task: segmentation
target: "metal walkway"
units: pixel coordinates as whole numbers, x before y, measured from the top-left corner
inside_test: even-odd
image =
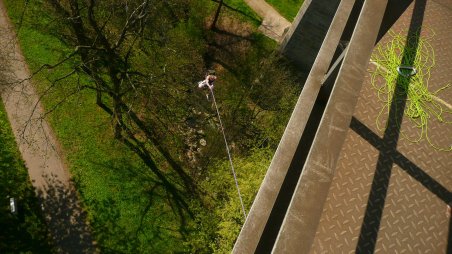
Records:
[[[380,132],[376,127],[376,118],[383,105],[377,98],[376,91],[372,88],[368,71],[375,67],[368,62],[376,39],[383,43],[391,38],[384,32],[389,28],[407,33],[421,31],[421,37],[435,35],[431,43],[435,51],[435,65],[431,71],[429,90],[434,91],[448,83],[452,83],[452,1],[447,0],[363,1],[343,0],[340,4],[280,144],[234,248],[235,253],[452,253],[451,220],[446,214],[446,204],[452,200],[452,152],[437,151],[424,139],[417,143],[408,142],[403,135],[414,135],[419,131],[400,113],[405,106],[406,98],[392,105],[390,112],[386,116],[387,128]],[[443,147],[452,145],[452,126],[432,121],[428,124],[431,142]],[[346,34],[355,9],[361,10],[352,34],[347,39],[348,47],[341,56],[336,47]],[[338,58],[338,67],[320,88],[329,67]],[[438,95],[442,100],[451,104],[452,92],[451,88]],[[327,90],[331,82],[332,91]]]
[[[369,74],[367,74],[343,148],[340,155],[330,190],[324,207],[311,252],[316,253],[337,253],[338,248],[343,253],[363,252],[368,253],[446,253],[449,230],[449,219],[446,214],[446,202],[451,199],[452,181],[452,153],[438,151],[432,148],[425,139],[418,143],[411,143],[398,134],[402,131],[408,135],[420,132],[405,117],[401,123],[391,120],[385,131],[377,131],[376,118],[383,104],[376,99],[376,92],[371,86]],[[427,1],[423,4],[418,2],[412,4],[396,23],[392,29],[408,32],[409,24],[423,19],[421,36],[431,36],[432,31],[436,34],[431,42],[436,54],[436,65],[432,69],[430,83],[430,91],[434,91],[452,81],[452,69],[450,63],[452,59],[452,10],[434,1]],[[432,121],[428,128],[432,141],[443,147],[452,145],[452,126]],[[452,89],[447,89],[439,96],[446,101],[452,99]],[[385,35],[381,43],[389,40],[391,36]],[[419,9],[413,16],[413,9],[416,4]]]

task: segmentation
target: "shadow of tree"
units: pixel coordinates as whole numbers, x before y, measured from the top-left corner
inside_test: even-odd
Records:
[[[45,183],[46,187],[42,190],[38,190],[37,194],[40,201],[43,212],[48,225],[51,237],[57,253],[96,253],[95,243],[92,239],[88,223],[86,225],[86,214],[82,209],[79,203],[75,189],[62,182],[52,175],[44,175]]]
[[[102,182],[95,189],[90,186],[78,189],[86,191],[86,193],[80,193],[89,213],[89,219],[97,241],[97,246],[102,252],[111,253],[150,253],[183,250],[183,242],[189,230],[188,223],[193,216],[188,210],[176,201],[163,183],[159,181],[147,167],[132,163],[129,159],[118,158],[109,160],[90,161],[89,167],[93,167],[99,175],[103,175]],[[187,201],[190,201],[190,195],[183,192],[183,183],[179,180],[176,173],[170,174],[166,176],[174,183],[174,188],[177,188]],[[93,194],[93,189],[100,193]]]
[[[2,100],[0,100],[0,253],[22,253],[26,252],[37,253],[50,253],[51,249],[48,237],[48,231],[34,190],[30,182],[24,162],[20,159],[20,155],[18,150],[4,110]],[[12,213],[10,207],[10,198],[14,198],[16,202],[17,208],[16,212]],[[0,80],[2,76],[0,73]]]
[[[233,7],[234,6],[231,6],[226,3],[222,3],[223,6],[229,10],[233,12],[239,13],[241,15],[250,19],[257,24],[260,24],[262,22],[261,18],[258,18],[243,11]],[[220,3],[220,1],[218,0],[211,0],[217,3]]]
[[[31,184],[27,183],[28,179],[25,174],[23,178],[19,175],[23,179],[12,178],[6,174],[0,174],[0,229],[0,253],[21,253],[25,252],[40,253],[51,253],[51,246],[49,245],[48,232],[37,198]],[[12,214],[10,210],[9,197],[14,197],[17,205],[17,214]],[[2,172],[16,170],[11,168],[4,168],[0,166]],[[1,164],[6,160],[0,159]]]

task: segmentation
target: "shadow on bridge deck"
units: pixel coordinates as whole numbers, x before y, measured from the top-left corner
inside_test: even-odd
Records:
[[[452,58],[452,27],[452,5],[446,1],[410,1],[389,1],[383,16],[385,1],[365,2],[361,14],[342,60],[339,51],[332,55],[339,41],[338,35],[330,29],[312,69],[285,133],[247,220],[234,248],[234,253],[326,253],[349,252],[366,253],[394,251],[412,253],[452,253],[452,224],[446,213],[446,204],[452,200],[452,173],[452,153],[435,150],[425,139],[413,144],[404,137],[418,131],[403,114],[408,98],[396,92],[388,112],[385,130],[381,131],[376,127],[376,118],[383,106],[372,86],[366,67],[373,47],[372,36],[383,43],[391,39],[385,32],[389,28],[399,31],[418,39],[408,42],[417,47],[420,38],[436,33],[431,43],[436,53],[435,65],[431,71],[429,91],[434,91],[452,81],[452,68],[448,61]],[[340,68],[331,74],[335,84],[327,104],[318,99],[313,106],[305,101],[317,97],[320,87],[310,83],[321,83],[321,77],[337,58]],[[447,148],[452,142],[452,126],[433,121],[429,126],[431,142]],[[338,11],[332,25],[341,32],[345,25]],[[353,13],[346,4],[353,1],[342,1],[338,9]],[[452,90],[443,91],[442,100],[452,99]],[[310,117],[301,114],[311,113]]]

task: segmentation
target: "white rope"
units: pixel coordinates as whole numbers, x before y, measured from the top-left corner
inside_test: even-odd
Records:
[[[209,87],[210,93],[211,91],[213,101],[216,109],[218,118],[220,123],[221,130],[223,135],[226,148],[230,164],[234,179],[241,205],[243,214],[244,216],[244,220],[246,220],[246,213],[242,198],[239,187],[235,171],[233,165],[231,156],[230,152],[226,138],[224,131],[224,130],[220,115],[213,91],[212,87]]]

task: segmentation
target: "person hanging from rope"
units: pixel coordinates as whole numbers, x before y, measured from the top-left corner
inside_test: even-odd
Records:
[[[213,70],[209,70],[205,78],[205,80],[198,82],[199,89],[200,88],[209,88],[209,90],[207,94],[207,98],[210,102],[209,95],[209,91],[211,96],[212,102],[217,114],[219,125],[220,123],[220,129],[223,135],[224,141],[230,164],[238,195],[242,209],[243,214],[244,218],[244,222],[246,221],[246,217],[247,217],[245,208],[242,197],[241,195],[236,173],[233,164],[231,155],[226,137],[224,127],[221,119],[219,110],[216,101],[213,88],[214,86],[214,82],[217,78],[215,75],[215,71]]]
[[[213,90],[214,86],[214,83],[217,78],[214,70],[209,70],[207,74],[206,75],[205,79],[199,82],[198,83],[198,87],[202,89],[207,88],[209,88],[209,90]],[[206,95],[206,96],[209,101],[209,91]]]

